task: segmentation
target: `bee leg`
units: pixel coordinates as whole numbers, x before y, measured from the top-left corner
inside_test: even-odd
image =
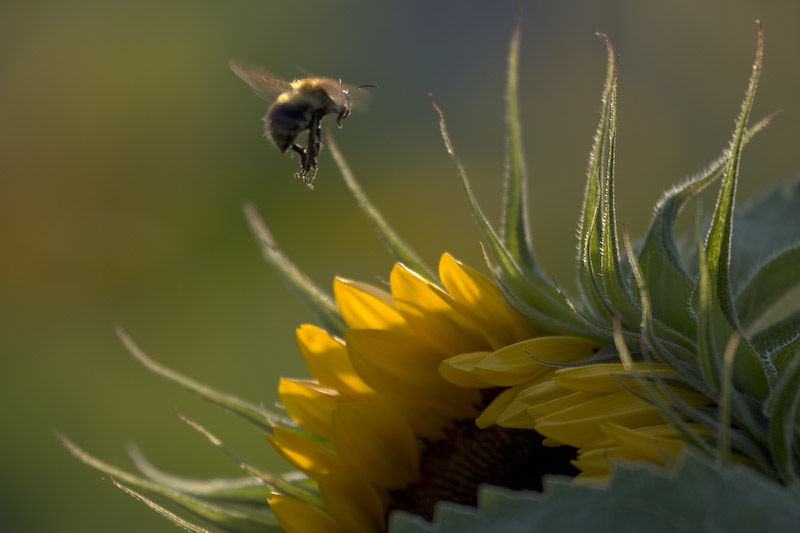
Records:
[[[308,144],[305,150],[305,157],[302,161],[302,171],[298,174],[309,187],[313,190],[313,182],[316,176],[318,168],[317,158],[321,149],[321,127],[319,118],[315,116],[309,128],[308,140]]]
[[[294,177],[304,177],[307,171],[307,167],[309,155],[307,149],[295,143],[291,147],[294,151],[300,155],[301,161],[301,168],[303,169],[301,173],[296,173]]]
[[[307,145],[305,148],[297,144],[292,145],[292,149],[300,155],[301,159],[301,171],[294,174],[295,178],[302,179],[309,188],[313,189],[313,182],[316,176],[318,167],[317,158],[321,149],[321,129],[319,117],[314,117],[312,120],[308,130],[309,131]]]

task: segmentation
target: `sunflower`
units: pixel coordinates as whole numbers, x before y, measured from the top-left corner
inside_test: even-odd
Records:
[[[484,216],[450,140],[441,110],[435,105],[445,146],[455,164],[478,227],[489,272],[488,277],[443,253],[435,274],[398,237],[364,194],[329,135],[326,143],[358,203],[397,259],[386,289],[343,278],[333,280],[333,299],[310,281],[282,252],[251,205],[244,211],[267,259],[317,315],[320,325],[304,324],[295,333],[310,378],[280,378],[280,411],[271,412],[232,395],[211,389],[149,359],[123,332],[119,335],[135,357],[155,372],[236,413],[264,432],[271,446],[297,471],[281,477],[269,474],[243,460],[201,425],[186,420],[249,474],[242,480],[187,481],[158,471],[136,452],[133,457],[144,478],[101,462],[62,438],[74,455],[113,477],[115,484],[189,531],[209,531],[162,506],[161,499],[221,531],[364,532],[458,529],[466,521],[478,520],[485,530],[521,501],[531,505],[514,522],[548,527],[553,517],[538,521],[530,509],[565,509],[570,491],[553,485],[550,475],[567,477],[574,487],[591,487],[604,497],[601,509],[629,499],[631,487],[641,487],[646,517],[669,516],[698,502],[687,500],[699,479],[729,487],[737,474],[751,481],[745,494],[731,495],[730,506],[753,517],[765,510],[748,499],[782,503],[789,517],[796,503],[786,487],[799,486],[800,312],[776,318],[767,312],[800,280],[800,181],[789,191],[773,189],[743,209],[733,232],[735,195],[742,149],[773,117],[750,125],[749,119],[763,60],[763,31],[759,22],[756,60],[732,138],[723,155],[703,172],[664,194],[657,206],[649,231],[636,247],[616,222],[614,187],[618,62],[607,37],[608,59],[600,121],[591,154],[580,224],[577,269],[580,294],[572,298],[544,275],[535,258],[529,233],[517,95],[518,29],[512,37],[508,73],[508,157],[503,220],[497,229]],[[716,207],[705,227],[699,215],[687,249],[680,251],[674,233],[677,216],[693,197],[719,179]],[[642,465],[676,473],[663,484],[649,482]],[[629,513],[604,517],[603,527],[622,530]],[[721,516],[710,503],[703,508],[705,521]],[[525,491],[543,491],[551,508]],[[697,464],[714,466],[698,474]]]
[[[387,513],[398,508],[431,519],[435,504],[441,500],[475,505],[478,484],[487,483],[518,489],[541,489],[541,475],[552,473],[572,475],[576,472],[570,461],[575,454],[570,450],[543,447],[543,438],[534,432],[502,428],[486,430],[475,425],[476,418],[497,393],[496,387],[482,390],[448,382],[439,371],[445,361],[459,357],[486,357],[494,354],[531,348],[539,356],[555,354],[572,359],[588,359],[601,345],[595,340],[572,337],[542,337],[530,342],[533,333],[522,317],[506,304],[499,289],[487,278],[444,253],[439,264],[440,287],[398,263],[390,274],[390,293],[379,288],[340,278],[334,281],[335,302],[348,327],[342,339],[310,324],[297,329],[298,345],[313,380],[282,379],[279,386],[280,399],[289,416],[312,435],[306,438],[278,429],[267,439],[291,464],[319,482],[319,491],[326,511],[344,531],[376,531],[385,527]],[[270,502],[274,513],[286,531],[308,531],[309,520],[319,515],[319,509],[277,496],[277,503]],[[534,362],[530,375],[549,369]],[[358,491],[342,491],[342,486],[359,487]]]

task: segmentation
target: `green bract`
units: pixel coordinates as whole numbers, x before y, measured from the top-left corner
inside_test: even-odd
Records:
[[[579,295],[567,296],[539,268],[533,252],[527,214],[525,169],[518,112],[517,73],[520,32],[515,30],[509,51],[507,93],[508,149],[503,218],[497,228],[484,216],[446,130],[443,114],[435,103],[446,148],[454,162],[479,229],[488,266],[506,302],[537,330],[547,335],[580,337],[605,345],[588,361],[560,365],[579,366],[618,360],[632,376],[622,387],[653,404],[689,448],[671,477],[639,465],[620,469],[606,488],[547,481],[543,495],[489,488],[482,489],[477,510],[455,505],[439,506],[433,526],[409,514],[394,512],[388,522],[392,531],[527,531],[532,529],[575,530],[619,530],[652,526],[651,517],[680,513],[678,519],[653,526],[659,531],[683,531],[714,523],[719,531],[749,531],[756,520],[761,530],[777,530],[797,520],[800,452],[798,440],[800,393],[800,309],[771,320],[773,309],[800,280],[800,181],[787,190],[776,186],[734,213],[742,150],[751,138],[768,124],[772,116],[751,124],[750,116],[763,60],[763,30],[759,22],[756,58],[731,141],[720,157],[703,172],[666,192],[658,203],[651,224],[642,241],[633,245],[627,227],[620,230],[615,211],[615,162],[618,62],[607,36],[608,63],[599,124],[589,159],[577,257]],[[93,458],[61,436],[62,442],[75,456],[113,478],[114,483],[188,531],[267,531],[280,529],[265,499],[272,492],[315,509],[324,509],[317,482],[302,475],[274,476],[246,463],[200,425],[180,417],[228,455],[248,474],[240,479],[205,481],[182,479],[157,470],[136,451],[131,452],[140,474],[135,476]],[[120,331],[120,338],[135,357],[154,372],[235,413],[271,436],[275,427],[330,449],[331,440],[316,436],[283,413],[269,413],[254,404],[196,382],[149,359]],[[332,298],[306,278],[279,249],[253,207],[247,204],[244,211],[267,259],[315,312],[327,333],[341,337],[348,326]],[[436,276],[395,233],[360,188],[330,136],[326,142],[349,188],[396,258],[420,276],[437,285]],[[683,250],[675,236],[676,217],[702,190],[718,184],[717,202],[707,222],[696,213],[695,228]],[[682,389],[703,395],[709,402],[690,405],[674,392]],[[697,433],[698,423],[712,430],[710,437]],[[654,371],[655,364],[668,366],[672,374]],[[166,507],[205,524],[196,525]],[[730,465],[731,457],[744,464]]]

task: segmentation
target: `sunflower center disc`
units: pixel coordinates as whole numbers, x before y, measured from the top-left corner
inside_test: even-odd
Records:
[[[388,512],[399,509],[421,516],[427,520],[432,520],[435,505],[439,500],[473,506],[477,506],[477,489],[480,484],[486,484],[518,490],[542,490],[542,477],[546,474],[576,475],[578,471],[570,462],[575,456],[575,449],[569,446],[549,447],[542,445],[543,437],[533,430],[511,429],[494,426],[480,430],[473,420],[463,420],[447,430],[444,438],[427,443],[421,457],[419,480],[402,489],[391,491]]]

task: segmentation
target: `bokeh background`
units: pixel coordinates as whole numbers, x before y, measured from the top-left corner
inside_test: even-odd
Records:
[[[51,434],[56,429],[106,461],[128,466],[125,445],[134,441],[155,464],[189,476],[237,476],[238,469],[174,416],[173,407],[203,423],[251,461],[280,471],[284,468],[258,433],[237,419],[148,373],[127,354],[111,330],[118,323],[155,359],[215,386],[268,405],[275,401],[278,375],[305,375],[292,335],[297,324],[314,319],[263,261],[240,212],[244,200],[255,202],[284,250],[319,284],[328,288],[334,274],[371,281],[388,275],[392,260],[344,188],[334,163],[324,151],[314,192],[292,178],[298,160],[280,154],[264,140],[260,120],[267,107],[225,66],[232,56],[262,64],[287,79],[309,72],[340,78],[352,84],[379,83],[367,108],[354,114],[334,136],[366,191],[400,232],[431,265],[444,250],[474,265],[482,264],[477,238],[456,174],[444,150],[428,92],[445,111],[451,136],[488,214],[498,217],[504,153],[503,106],[505,59],[509,35],[522,7],[523,21],[520,86],[536,250],[548,271],[569,288],[586,160],[597,119],[606,52],[595,31],[609,33],[621,58],[618,179],[620,217],[640,236],[661,190],[704,167],[727,143],[751,69],[758,16],[766,27],[766,62],[753,118],[782,109],[774,123],[747,148],[742,170],[741,196],[796,175],[800,124],[800,3],[793,1],[428,2],[419,0],[387,2],[143,1],[4,2],[0,10],[0,399],[3,411],[0,451],[0,530],[12,532],[175,531],[171,525],[106,482],[67,453]]]

